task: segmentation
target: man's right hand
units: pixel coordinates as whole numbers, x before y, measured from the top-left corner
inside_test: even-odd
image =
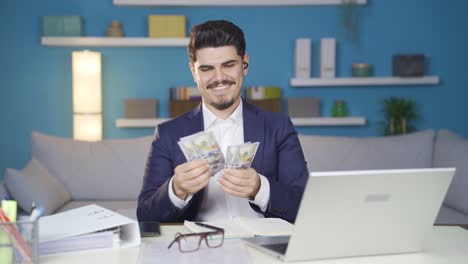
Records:
[[[202,159],[200,160],[195,160],[181,164],[176,167],[174,171],[173,182],[173,190],[175,195],[180,199],[185,200],[187,196],[193,194],[197,192],[203,188],[208,185],[210,179],[212,174],[210,167],[206,159]]]

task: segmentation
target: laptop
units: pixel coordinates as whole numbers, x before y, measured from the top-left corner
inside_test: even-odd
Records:
[[[244,239],[247,244],[277,257],[285,261],[313,260],[320,259],[418,252],[423,250],[425,236],[430,232],[455,172],[455,168],[434,168],[432,169],[372,170],[358,171],[311,172],[304,193],[297,216],[294,229],[290,237],[257,237]]]

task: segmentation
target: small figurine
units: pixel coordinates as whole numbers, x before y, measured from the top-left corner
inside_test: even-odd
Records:
[[[123,29],[121,24],[120,21],[116,20],[112,20],[106,32],[107,37],[123,37],[124,35]]]

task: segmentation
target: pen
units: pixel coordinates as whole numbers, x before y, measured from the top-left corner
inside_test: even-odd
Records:
[[[44,208],[39,206],[40,207],[36,207],[32,212],[30,216],[30,221],[34,221],[33,222],[37,220],[43,213],[44,212]]]

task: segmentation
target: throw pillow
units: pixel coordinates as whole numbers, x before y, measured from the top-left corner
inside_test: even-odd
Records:
[[[71,199],[70,195],[63,184],[57,179],[50,175],[49,173],[37,160],[32,159],[24,169],[20,171],[12,169],[6,169],[4,180],[7,188],[13,199],[17,201],[19,206],[28,213],[30,213],[32,209],[32,204],[34,201],[35,204],[44,208],[44,214],[48,215],[53,213]]]
[[[458,135],[447,130],[440,130],[436,139],[434,157],[434,167],[456,167],[456,172],[450,186],[444,202],[447,206],[468,214],[468,140]]]
[[[142,185],[146,162],[152,139],[151,136],[128,139],[116,139],[93,142],[78,141],[71,138],[65,138],[45,135],[33,131],[31,139],[31,156],[39,161],[54,176],[62,181],[74,200],[122,200],[137,199]]]

